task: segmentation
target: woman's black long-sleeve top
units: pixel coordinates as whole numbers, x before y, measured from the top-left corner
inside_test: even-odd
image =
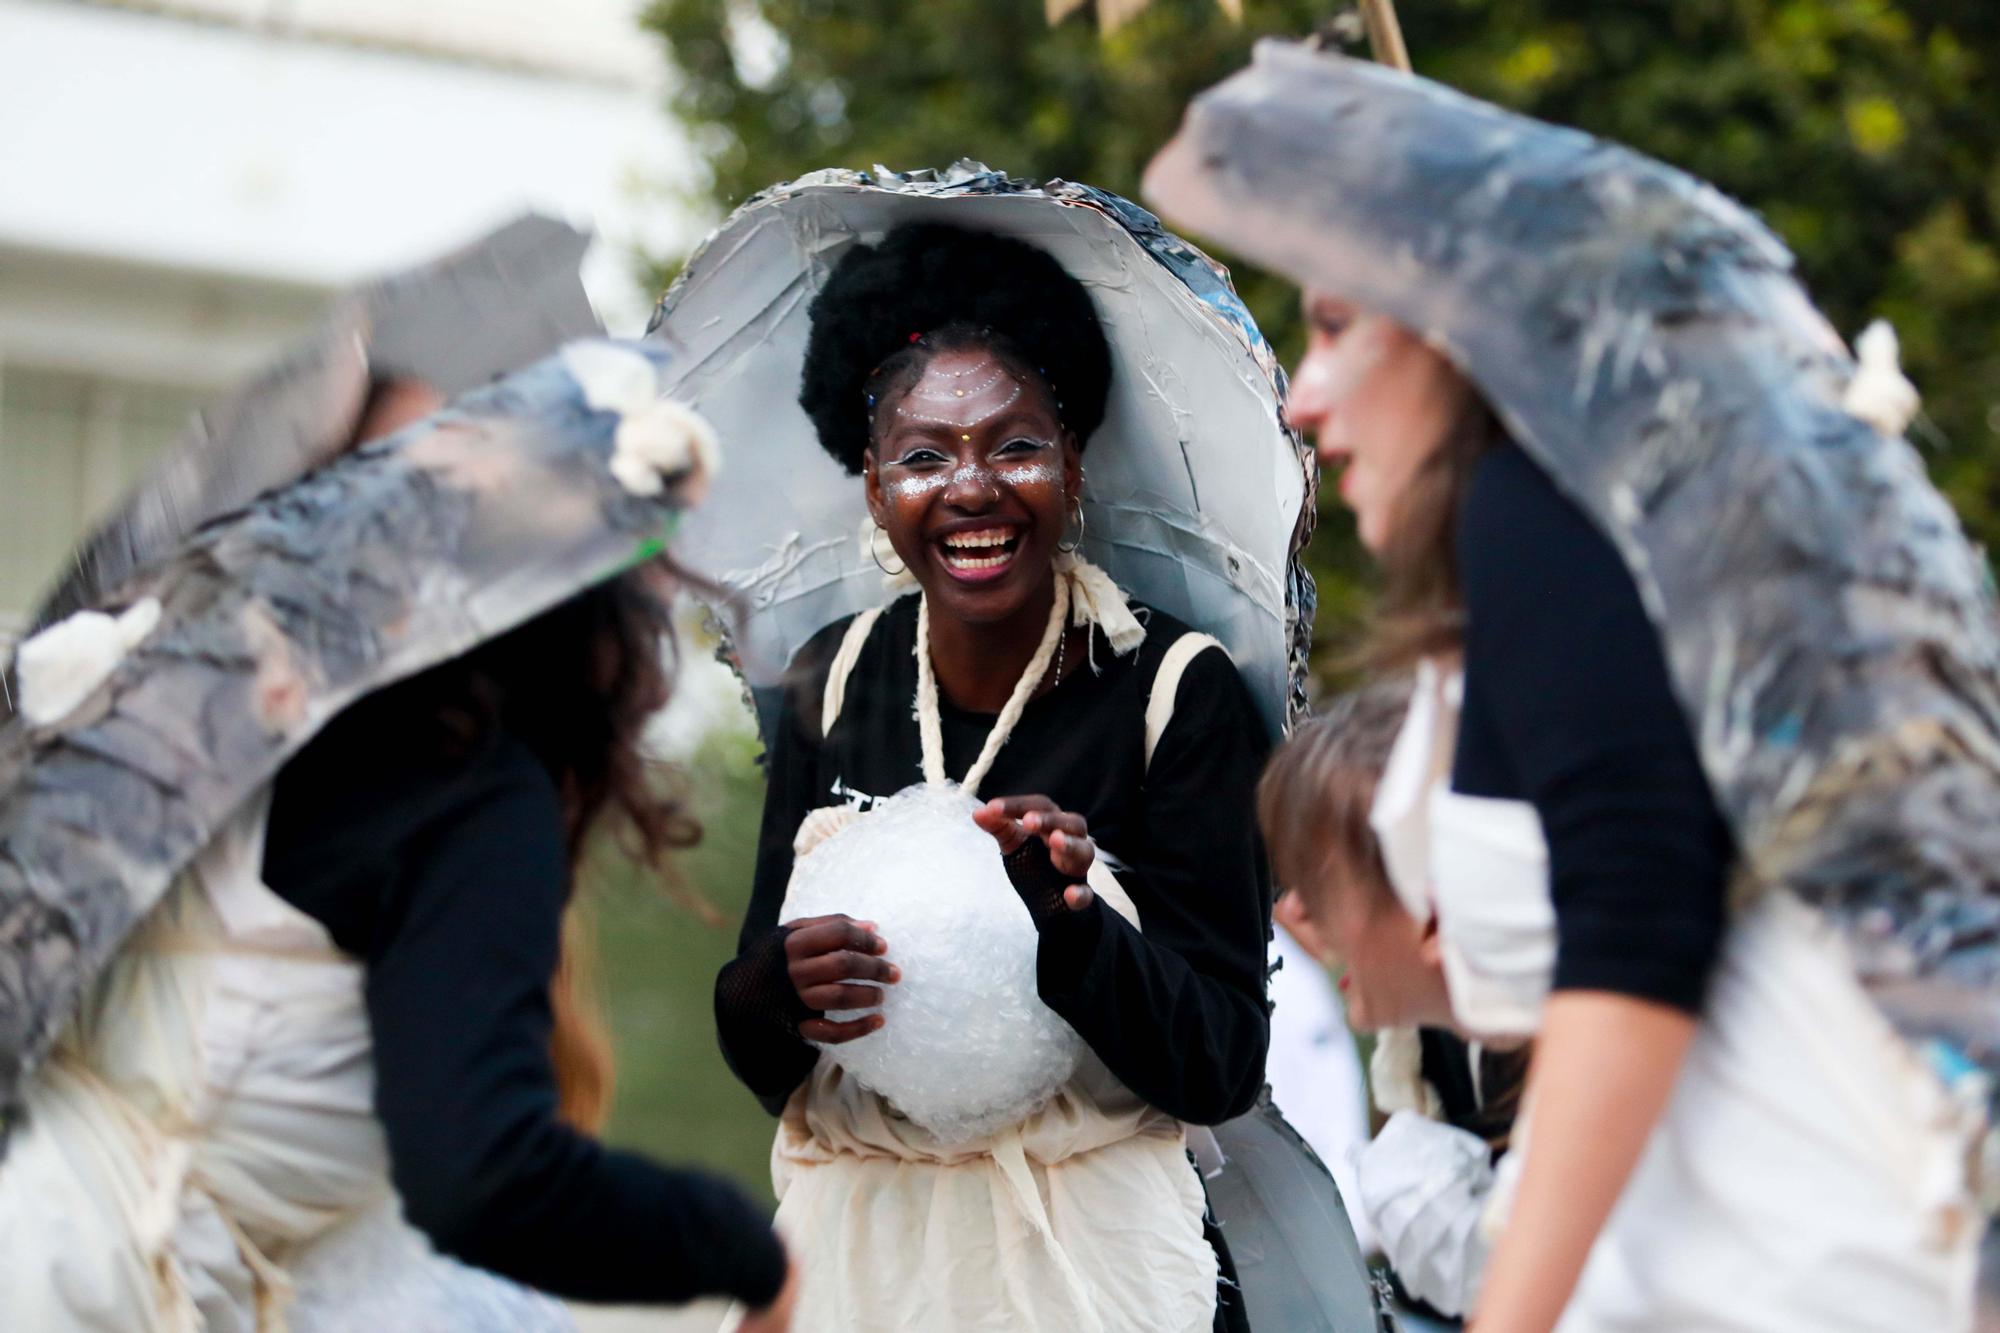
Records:
[[[1736,853],[1671,685],[1659,636],[1649,620],[1630,572],[1612,544],[1516,445],[1501,442],[1480,460],[1461,513],[1457,549],[1465,601],[1465,691],[1452,785],[1465,794],[1529,801],[1536,809],[1548,843],[1558,945],[1553,986],[1558,990],[1606,990],[1698,1013],[1721,944],[1727,880]]]
[[[264,862],[265,882],[282,897],[320,922],[343,951],[363,961],[376,1079],[375,1101],[406,1216],[445,1254],[559,1296],[611,1302],[680,1302],[713,1293],[765,1305],[784,1279],[784,1252],[760,1210],[730,1183],[698,1171],[667,1169],[637,1154],[612,1150],[558,1120],[550,996],[569,881],[563,825],[554,780],[525,744],[499,729],[465,755],[447,758],[437,741],[438,722],[392,688],[341,715],[282,771],[274,787]]]
[[[1186,626],[1154,610],[1143,645],[1119,659],[1097,635],[1093,659],[1029,705],[981,787],[982,797],[1041,794],[1081,816],[1136,906],[1141,930],[1097,900],[1084,912],[1043,925],[1038,950],[1039,993],[1128,1088],[1154,1107],[1190,1123],[1214,1124],[1250,1109],[1263,1084],[1269,1029],[1265,988],[1271,888],[1254,821],[1254,791],[1268,744],[1246,687],[1225,653],[1212,648],[1193,657],[1178,687],[1176,707],[1149,766],[1144,753],[1144,714],[1161,657]],[[767,960],[793,863],[792,840],[802,819],[813,808],[882,799],[922,780],[914,650],[917,598],[894,603],[877,622],[846,686],[845,700],[831,733],[822,739],[819,712],[827,669],[849,622],[831,625],[801,651],[769,752],[769,785],[752,897],[737,957],[718,978],[716,1017],[728,1063],[774,1114],[809,1072],[818,1053],[766,1007],[741,1002],[784,980],[744,974]],[[995,720],[945,703],[941,710],[947,772],[962,776],[978,754]]]

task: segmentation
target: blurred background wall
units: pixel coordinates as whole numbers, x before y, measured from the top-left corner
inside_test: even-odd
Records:
[[[331,290],[449,249],[530,206],[599,231],[587,278],[593,299],[611,328],[636,333],[651,302],[633,255],[684,250],[700,222],[683,184],[696,167],[686,137],[661,110],[667,66],[636,27],[638,0],[176,0],[118,5],[60,0],[0,0],[0,635],[9,631],[42,589],[89,516],[107,507],[204,397],[263,362],[311,321]]]

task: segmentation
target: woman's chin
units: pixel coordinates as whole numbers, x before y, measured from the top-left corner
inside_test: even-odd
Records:
[[[1356,509],[1355,514],[1355,528],[1357,538],[1362,546],[1372,557],[1381,558],[1386,552],[1392,537],[1388,520],[1371,511]]]

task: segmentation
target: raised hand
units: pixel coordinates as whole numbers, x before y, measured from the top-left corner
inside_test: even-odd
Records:
[[[1010,860],[1009,870],[1025,900],[1034,887],[1023,883],[1015,863],[1029,839],[1038,839],[1047,847],[1048,861],[1057,875],[1071,881],[1061,892],[1061,903],[1073,912],[1087,909],[1094,896],[1085,880],[1097,854],[1084,816],[1060,809],[1051,799],[1041,794],[991,799],[974,812],[974,821],[998,841],[1002,855]],[[1036,904],[1029,902],[1031,913]]]

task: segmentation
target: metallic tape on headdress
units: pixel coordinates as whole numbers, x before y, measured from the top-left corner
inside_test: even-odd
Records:
[[[461,654],[660,551],[689,495],[704,483],[708,450],[673,412],[596,409],[575,355],[544,360],[384,440],[365,446],[209,525],[122,589],[135,606],[155,599],[159,612],[112,652],[102,684],[42,726],[19,717],[0,730],[0,1139],[23,1084],[118,945],[212,836],[331,716],[365,694]],[[602,345],[623,381],[645,374],[661,389],[672,358],[655,344]],[[648,496],[613,459],[632,453],[687,462]]]
[[[822,171],[769,189],[744,204],[699,248],[663,299],[650,336],[676,347],[689,368],[677,391],[734,443],[734,465],[684,532],[676,553],[685,565],[739,597],[738,660],[749,684],[767,695],[800,647],[823,626],[882,601],[881,571],[853,536],[864,509],[861,484],[825,454],[797,399],[811,300],[847,248],[909,221],[936,221],[1018,237],[1048,251],[1089,291],[1111,348],[1113,369],[1106,419],[1088,443],[1083,556],[1134,596],[1212,634],[1228,647],[1274,731],[1303,709],[1315,591],[1297,556],[1311,530],[1316,475],[1311,454],[1280,419],[1284,374],[1221,268],[1124,198],[1059,180],[1039,187],[968,162],[948,170],[913,173]]]
[[[1477,384],[1514,437],[1618,546],[1663,640],[1668,666],[1718,799],[1736,832],[1750,880],[1789,887],[1838,925],[1877,1001],[1911,1039],[1938,1038],[2000,1075],[2000,640],[1988,572],[1912,450],[1843,406],[1856,363],[1798,284],[1787,249],[1748,212],[1700,181],[1618,146],[1503,111],[1420,79],[1284,43],[1263,44],[1252,67],[1201,96],[1148,173],[1147,194],[1178,220],[1300,280],[1388,314],[1439,347]]]
[[[602,332],[580,282],[579,267],[591,237],[558,221],[531,213],[440,259],[374,282],[341,297],[315,331],[257,378],[199,412],[119,507],[79,545],[62,576],[29,623],[39,629],[115,593],[125,579],[170,554],[194,529],[327,461],[346,447],[366,406],[371,385],[396,379],[422,380],[448,399],[548,355],[565,341]]]

